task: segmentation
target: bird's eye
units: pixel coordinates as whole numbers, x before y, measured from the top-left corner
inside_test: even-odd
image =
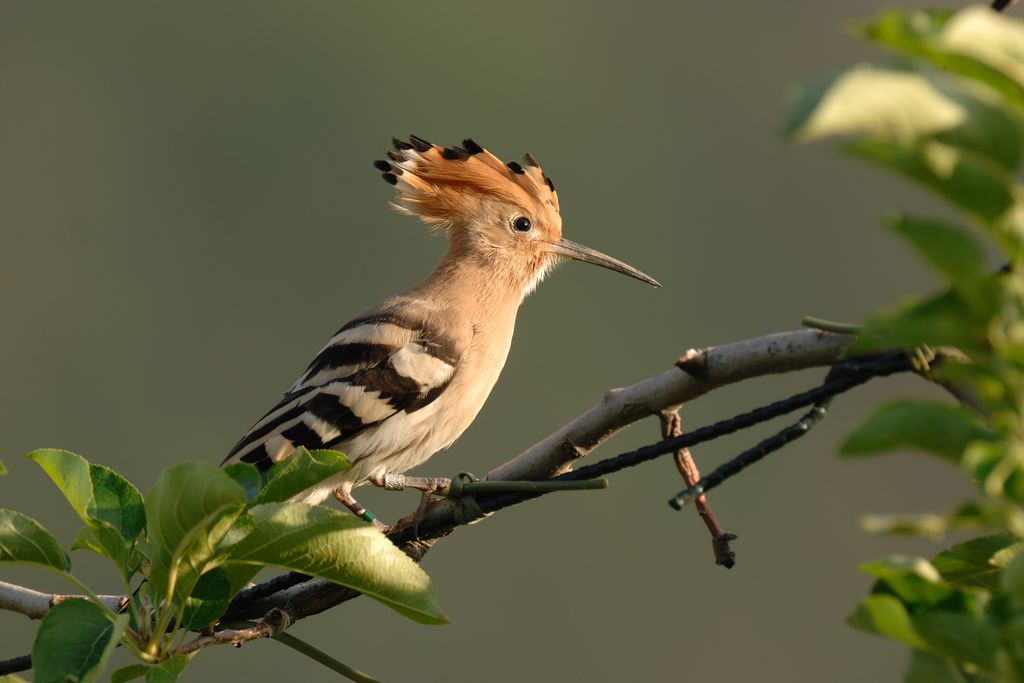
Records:
[[[527,232],[532,229],[532,224],[529,218],[524,216],[520,216],[514,220],[513,224],[513,228],[517,231],[523,232]]]

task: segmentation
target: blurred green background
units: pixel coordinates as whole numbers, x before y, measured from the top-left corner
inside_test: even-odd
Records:
[[[477,422],[457,444],[428,464],[429,474],[484,473],[596,403],[603,391],[661,372],[685,350],[795,328],[804,314],[851,320],[935,282],[877,219],[890,208],[942,210],[909,186],[837,156],[828,145],[795,149],[780,139],[788,89],[795,83],[878,54],[842,31],[890,2],[773,2],[347,3],[338,2],[4,3],[0,8],[0,423],[10,475],[0,480],[0,504],[29,513],[70,543],[78,524],[57,491],[21,454],[44,445],[71,449],[122,472],[146,491],[163,467],[188,458],[218,462],[242,432],[270,406],[332,332],[350,315],[427,275],[445,245],[420,225],[387,209],[391,191],[371,168],[392,135],[416,134],[445,145],[471,135],[505,160],[530,150],[558,184],[566,236],[620,257],[662,280],[660,291],[580,263],[564,266],[525,303],[507,369]],[[682,486],[669,460],[618,474],[607,492],[561,494],[515,508],[442,541],[424,564],[453,623],[444,627],[420,627],[365,599],[296,625],[294,633],[384,680],[896,681],[904,664],[904,649],[846,628],[843,620],[870,584],[856,563],[894,551],[936,552],[928,543],[865,536],[856,523],[864,512],[941,510],[970,490],[954,470],[916,456],[842,462],[834,453],[843,435],[883,398],[928,391],[919,381],[884,380],[837,401],[828,421],[808,437],[714,492],[712,504],[725,527],[739,534],[735,569],[715,567],[706,531],[692,511],[673,512],[665,501]],[[327,671],[270,641],[203,652],[183,680],[334,680]],[[754,381],[716,393],[684,409],[684,424],[692,428],[811,385],[822,373]],[[0,613],[1,659],[29,651],[34,626],[21,617]],[[366,491],[363,500],[391,519],[415,506],[416,495]],[[757,440],[752,432],[695,451],[706,470]],[[597,453],[602,457],[657,439],[653,419],[620,435]],[[99,590],[117,590],[103,563],[79,551],[75,568]],[[4,569],[3,578],[50,590],[64,587],[36,572]]]

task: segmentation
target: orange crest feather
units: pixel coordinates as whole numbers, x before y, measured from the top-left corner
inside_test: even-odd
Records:
[[[438,147],[416,136],[410,136],[409,142],[393,138],[394,151],[387,152],[390,161],[377,161],[374,166],[382,171],[385,180],[396,187],[397,194],[393,204],[399,210],[416,216],[439,229],[449,229],[460,220],[470,220],[482,201],[495,200],[518,205],[534,213],[559,212],[558,200],[554,185],[531,155],[524,155],[524,164],[513,162],[504,163],[471,139],[464,140],[461,147]]]

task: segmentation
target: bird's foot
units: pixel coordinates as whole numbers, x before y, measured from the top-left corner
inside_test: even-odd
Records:
[[[389,533],[393,528],[379,520],[353,497],[350,490],[339,488],[334,490],[333,495],[337,500],[354,514],[364,520],[370,522],[379,530],[385,534]]]
[[[371,478],[371,483],[387,490],[403,490],[407,488],[419,489],[422,493],[421,499],[415,512],[399,520],[396,524],[396,528],[401,528],[407,526],[413,526],[415,536],[419,538],[419,526],[423,519],[432,497],[439,490],[445,489],[451,486],[451,479],[440,477],[419,477],[389,474]]]

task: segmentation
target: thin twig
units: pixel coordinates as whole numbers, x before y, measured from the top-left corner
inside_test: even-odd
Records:
[[[803,437],[818,423],[823,419],[834,396],[847,390],[867,379],[905,371],[920,370],[912,356],[898,351],[877,356],[866,360],[856,359],[837,364],[831,369],[821,386],[824,391],[821,399],[814,402],[811,409],[793,424],[785,428],[735,457],[669,500],[671,507],[679,509],[695,496],[700,500],[706,492],[718,486],[728,479],[793,441]],[[942,358],[932,355],[933,361],[938,362]]]
[[[358,683],[380,683],[375,679],[362,672],[347,665],[319,649],[288,633],[282,633],[272,637],[277,641],[297,651],[330,669]]]
[[[269,611],[259,623],[246,622],[243,628],[231,629],[224,629],[200,636],[176,649],[174,654],[187,655],[209,646],[222,644],[239,645],[247,641],[278,636],[294,623],[295,619],[291,614],[282,609],[274,608]]]
[[[705,496],[700,494],[695,504],[696,509],[710,532],[716,564],[729,568],[735,566],[735,553],[730,546],[730,542],[738,537],[734,534],[725,532],[719,524]],[[680,448],[674,454],[675,464],[688,487],[693,487],[700,479],[700,472],[688,448]],[[683,435],[679,409],[664,410],[660,415],[663,440]]]
[[[813,426],[823,418],[826,412],[827,400],[821,404],[816,404],[794,424],[787,427],[715,469],[712,473],[696,482],[669,500],[669,504],[678,510],[694,496],[699,500],[704,498],[705,493],[778,449],[807,434]]]
[[[24,655],[5,660],[0,661],[0,676],[4,676],[28,670],[32,668],[31,659],[31,655]]]

